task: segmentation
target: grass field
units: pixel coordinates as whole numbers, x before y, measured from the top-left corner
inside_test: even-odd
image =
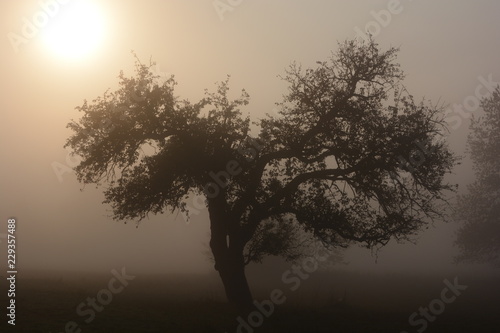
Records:
[[[71,320],[79,326],[71,328],[67,332],[131,332],[179,332],[238,332],[238,315],[225,302],[221,286],[216,276],[139,276],[120,293],[115,294],[110,302],[88,323],[76,311],[77,307],[89,297],[95,297],[99,291],[107,286],[110,276],[70,275],[61,273],[58,277],[53,276],[25,278],[18,278],[16,301],[16,327],[2,323],[1,332],[39,332],[66,333],[65,326]],[[280,288],[286,297],[286,303],[275,306],[271,316],[254,315],[254,324],[240,329],[241,333],[290,332],[300,333],[331,332],[354,332],[358,333],[381,332],[418,332],[422,325],[409,325],[409,317],[421,307],[427,307],[433,299],[439,299],[444,286],[443,278],[453,281],[454,276],[442,277],[419,277],[399,275],[372,275],[344,272],[319,272],[303,283],[297,291],[290,291],[282,281],[271,279],[265,283],[253,283],[254,297],[260,301],[267,299],[271,289]],[[497,277],[485,278],[461,276],[459,282],[468,288],[431,321],[427,322],[426,332],[500,332],[500,290]],[[7,304],[6,294],[2,289],[1,302]]]

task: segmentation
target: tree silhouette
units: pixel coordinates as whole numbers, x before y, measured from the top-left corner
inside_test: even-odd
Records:
[[[398,50],[393,48],[382,52],[374,41],[364,42],[353,40],[339,44],[339,50],[327,61],[318,63],[317,68],[303,70],[296,64],[291,65],[282,79],[289,84],[289,89],[279,107],[279,115],[265,117],[255,123],[258,134],[252,136],[250,118],[242,116],[240,108],[249,102],[245,90],[237,100],[228,99],[228,80],[220,83],[216,92],[208,92],[195,104],[174,96],[174,78],[159,85],[149,66],[136,62],[137,76],[130,79],[120,73],[120,88],[76,109],[84,114],[79,121],[67,124],[75,132],[65,144],[83,159],[75,169],[79,181],[85,183],[107,184],[104,202],[112,206],[116,220],[141,220],[149,215],[178,210],[188,214],[186,202],[192,195],[204,195],[209,214],[211,235],[210,247],[228,299],[233,304],[244,307],[251,304],[252,298],[245,275],[245,263],[261,260],[265,255],[280,255],[292,260],[299,256],[296,240],[306,233],[330,248],[346,247],[354,241],[370,248],[384,245],[391,239],[406,240],[435,218],[442,216],[440,206],[442,192],[452,188],[442,180],[454,165],[454,159],[442,139],[443,122],[438,108],[414,101],[401,84],[404,75],[395,61]]]
[[[471,133],[468,139],[468,148],[475,167],[476,181],[468,187],[469,193],[459,197],[457,217],[465,222],[458,231],[456,242],[460,250],[460,255],[456,257],[457,261],[491,263],[500,267],[500,87],[497,87],[490,97],[482,100],[481,105],[484,111],[484,116],[477,119],[473,118],[471,125]]]

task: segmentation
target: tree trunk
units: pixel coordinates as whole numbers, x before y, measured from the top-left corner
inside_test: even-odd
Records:
[[[239,236],[237,225],[229,221],[225,209],[226,201],[219,197],[209,200],[209,209],[211,232],[210,246],[215,260],[215,269],[218,271],[222,281],[228,301],[240,310],[248,310],[252,305],[253,300],[245,274],[245,266],[243,253],[244,245]]]
[[[220,276],[224,286],[225,292],[229,302],[240,310],[248,310],[252,305],[252,297],[245,274],[245,268],[243,262],[229,262],[221,265],[221,267],[217,267]]]

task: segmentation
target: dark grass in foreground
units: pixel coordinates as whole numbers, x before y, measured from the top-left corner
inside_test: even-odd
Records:
[[[112,301],[89,323],[84,323],[84,318],[76,314],[76,307],[88,297],[95,297],[98,291],[107,285],[109,277],[102,276],[94,279],[19,279],[18,286],[16,327],[6,327],[4,319],[1,325],[1,332],[64,332],[67,321],[76,321],[82,332],[181,332],[237,332],[237,314],[224,302],[220,287],[213,280],[201,277],[144,277],[140,280],[134,281],[121,293],[115,295]],[[257,332],[294,332],[298,333],[333,332],[417,332],[418,327],[410,325],[408,321],[410,314],[439,296],[443,286],[439,278],[433,277],[422,278],[394,276],[375,276],[336,272],[315,276],[316,280],[306,280],[300,290],[286,294],[287,300],[284,304],[276,306],[272,315],[265,317],[260,327],[239,330],[243,333]],[[429,322],[426,332],[500,332],[500,312],[498,278],[463,278],[461,282],[468,284],[468,289],[444,310],[433,322]],[[263,300],[271,289],[262,284],[256,294],[259,300]],[[326,288],[327,280],[339,288]],[[6,305],[3,289],[0,301]],[[285,284],[273,286],[286,290]],[[340,301],[339,296],[348,296]]]

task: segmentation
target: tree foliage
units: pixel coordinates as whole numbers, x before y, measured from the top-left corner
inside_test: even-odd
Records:
[[[478,118],[473,118],[471,125],[471,133],[468,139],[468,149],[471,155],[476,176],[475,182],[468,187],[468,194],[459,197],[458,208],[458,218],[464,222],[458,232],[456,243],[460,250],[460,255],[456,258],[460,261],[490,263],[500,266],[500,87],[497,87],[491,96],[483,100],[481,105],[485,115]]]
[[[78,108],[83,114],[81,119],[67,125],[75,132],[66,142],[83,160],[75,169],[80,182],[106,184],[105,202],[113,208],[114,218],[120,220],[141,220],[151,213],[180,210],[186,213],[186,203],[192,194],[205,196],[211,219],[212,236],[221,234],[230,239],[224,250],[214,251],[216,261],[226,252],[244,250],[245,262],[260,261],[265,255],[279,255],[295,260],[302,250],[297,244],[304,232],[330,247],[345,247],[355,241],[368,247],[384,245],[392,238],[403,240],[410,238],[431,221],[442,216],[443,192],[453,188],[442,180],[456,161],[444,142],[445,124],[441,116],[441,109],[424,102],[417,103],[402,85],[404,75],[396,61],[397,48],[381,51],[375,41],[363,42],[352,40],[339,44],[339,50],[314,68],[304,69],[293,63],[282,78],[290,86],[279,105],[279,116],[267,116],[254,122],[258,135],[252,135],[250,118],[243,116],[240,108],[248,104],[249,95],[243,90],[239,98],[232,100],[228,97],[229,85],[227,80],[219,84],[216,92],[205,92],[205,97],[195,103],[180,99],[174,94],[175,81],[173,77],[159,85],[150,66],[136,62],[137,75],[131,79],[120,74],[120,88]]]

